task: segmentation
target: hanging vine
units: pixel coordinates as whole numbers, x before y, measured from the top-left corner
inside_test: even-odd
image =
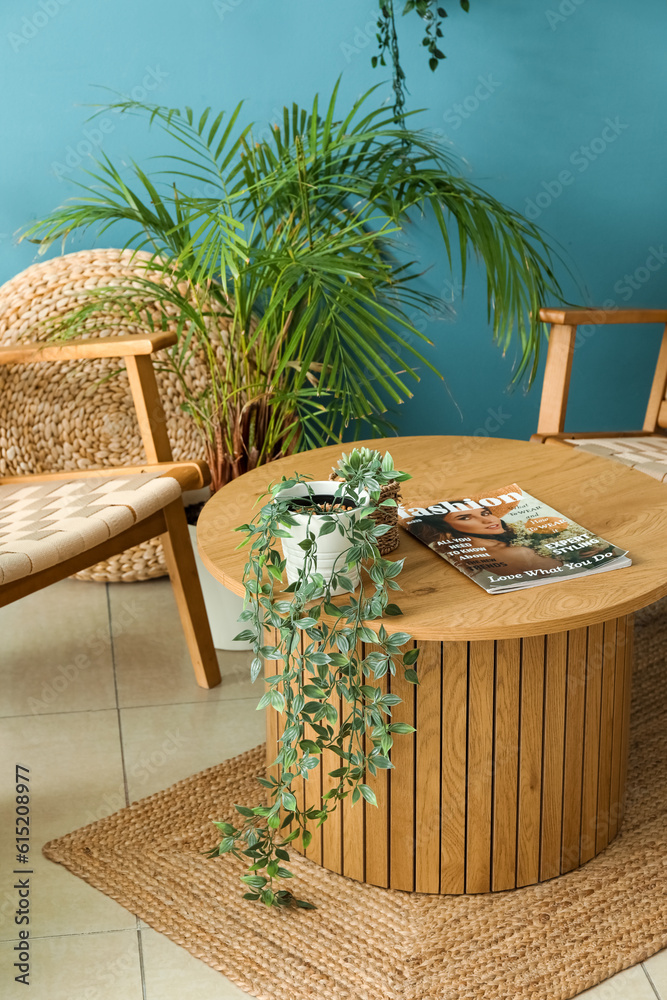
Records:
[[[377,35],[379,54],[372,57],[373,68],[378,65],[387,66],[387,56],[392,65],[392,82],[394,93],[394,117],[399,122],[403,122],[405,103],[405,75],[400,62],[400,55],[396,25],[394,0],[378,0],[380,12],[377,23]],[[440,40],[443,36],[442,23],[447,16],[447,12],[437,0],[405,0],[402,12],[403,16],[415,11],[425,24],[425,33],[421,43],[428,53],[429,66],[433,72],[441,60],[446,58],[440,47]],[[470,5],[469,0],[458,0],[462,9],[468,13]]]

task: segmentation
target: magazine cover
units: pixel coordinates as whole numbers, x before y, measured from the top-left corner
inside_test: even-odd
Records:
[[[402,527],[426,544],[456,568],[492,594],[521,589],[617,569],[631,565],[627,552],[591,532],[524,491],[515,483],[487,493],[435,502],[423,507],[399,507],[399,516]]]

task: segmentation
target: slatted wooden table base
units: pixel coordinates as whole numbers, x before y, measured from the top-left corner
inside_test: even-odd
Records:
[[[403,699],[393,718],[416,726],[416,734],[397,737],[391,754],[395,769],[367,779],[376,792],[378,806],[345,803],[314,837],[306,856],[333,871],[381,886],[428,893],[475,893],[502,890],[538,883],[578,867],[605,849],[617,833],[622,818],[628,741],[632,635],[632,615],[568,632],[497,641],[421,643],[418,687],[391,676],[388,687]],[[326,773],[338,764],[326,761],[298,788],[298,797],[308,805],[319,805]],[[267,762],[275,760],[281,718],[272,710],[267,717]]]

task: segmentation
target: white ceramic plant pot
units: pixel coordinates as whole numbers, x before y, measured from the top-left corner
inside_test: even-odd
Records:
[[[285,527],[291,537],[281,539],[286,565],[287,580],[290,584],[297,581],[304,565],[306,554],[299,544],[305,539],[308,531],[315,533],[317,544],[317,553],[314,571],[321,574],[328,583],[334,570],[347,576],[351,581],[355,590],[359,584],[360,578],[358,565],[347,570],[345,554],[350,548],[349,540],[337,530],[321,536],[319,530],[324,520],[321,515],[301,513],[290,511],[291,516],[298,522],[296,526]],[[280,499],[308,496],[309,490],[316,494],[328,494],[332,496],[341,484],[327,480],[328,481],[310,481],[280,493]],[[361,510],[357,509],[331,515],[347,530],[353,521],[359,520]],[[330,592],[333,596],[349,592],[348,588],[340,586]]]
[[[250,644],[233,640],[235,636],[248,626],[238,621],[243,608],[243,599],[231,591],[213,577],[202,561],[197,547],[196,528],[192,525],[188,525],[206,608],[215,648],[223,650],[247,650],[253,648]]]

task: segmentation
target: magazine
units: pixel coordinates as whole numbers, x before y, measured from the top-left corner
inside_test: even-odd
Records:
[[[502,593],[618,569],[631,565],[627,552],[593,533],[529,494],[515,483],[487,493],[434,502],[424,507],[399,507],[399,524],[431,548],[457,569],[492,594]]]

